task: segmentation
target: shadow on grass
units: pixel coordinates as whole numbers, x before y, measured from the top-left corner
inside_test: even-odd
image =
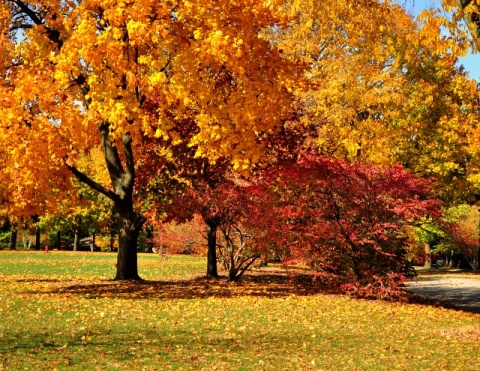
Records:
[[[123,281],[58,281],[52,280],[48,290],[51,294],[64,294],[84,296],[91,299],[102,298],[122,298],[147,299],[151,298],[162,299],[192,299],[196,298],[252,296],[267,297],[283,297],[295,294],[300,296],[311,295],[326,291],[312,281],[311,276],[303,275],[260,274],[262,275],[246,275],[238,282],[227,282],[224,276],[217,279],[202,277],[170,281],[141,281],[137,282]],[[36,293],[34,290],[29,293]]]
[[[219,278],[196,277],[167,281],[141,281],[137,282],[96,280],[95,281],[77,280],[58,281],[53,279],[40,281],[50,283],[47,287],[29,291],[31,293],[43,293],[47,292],[52,294],[81,296],[89,299],[108,298],[151,299],[192,299],[215,298],[229,298],[245,296],[275,298],[286,297],[292,295],[305,296],[319,294],[330,294],[343,295],[340,291],[326,288],[313,281],[311,275],[303,273],[290,274],[267,272],[248,273],[238,282],[227,282],[224,276]],[[377,300],[398,301],[465,311],[465,312],[480,313],[480,306],[478,306],[478,299],[473,297],[456,295],[455,301],[443,300],[437,296],[423,292],[415,293],[406,291],[400,296],[395,298],[375,299],[370,300]],[[454,289],[450,294],[455,295]]]

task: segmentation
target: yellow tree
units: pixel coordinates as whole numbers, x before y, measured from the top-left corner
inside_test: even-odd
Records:
[[[289,58],[303,61],[311,66],[307,74],[312,87],[307,91],[302,90],[297,96],[304,108],[305,116],[298,130],[308,127],[315,133],[304,142],[306,148],[314,148],[320,152],[351,160],[388,164],[400,162],[417,174],[437,177],[442,180],[442,187],[449,186],[443,193],[447,197],[459,190],[458,181],[466,181],[465,173],[474,174],[479,172],[479,159],[472,144],[478,120],[478,93],[476,83],[456,66],[457,58],[465,53],[469,45],[461,35],[449,37],[442,36],[440,29],[447,24],[443,17],[432,11],[426,11],[416,20],[398,4],[387,2],[366,0],[345,4],[339,0],[321,4],[316,0],[293,0],[286,8],[294,20],[288,29],[267,33]]]
[[[278,50],[258,35],[263,28],[286,23],[278,1],[232,0],[172,1],[138,0],[117,1],[105,0],[65,1],[61,0],[1,0],[0,5],[0,74],[1,160],[4,164],[3,177],[11,205],[11,212],[21,214],[41,213],[62,195],[71,175],[112,200],[118,213],[119,247],[116,279],[139,279],[137,267],[137,238],[145,219],[134,207],[135,163],[134,154],[142,151],[142,137],[154,138],[168,146],[182,141],[181,126],[188,117],[195,126],[195,134],[189,138],[189,146],[196,148],[196,156],[208,158],[212,162],[227,157],[234,168],[245,171],[263,154],[257,136],[276,130],[289,108],[291,84],[297,79],[295,66],[284,60]],[[77,157],[100,143],[110,179],[107,185],[96,181],[76,167]],[[151,167],[156,166],[155,158],[151,158]],[[4,179],[16,179],[14,185]]]
[[[454,14],[453,21],[450,28],[455,27],[455,30],[462,32],[463,30],[458,28],[458,20],[463,19],[467,25],[470,32],[473,38],[473,42],[477,48],[480,47],[480,3],[476,0],[442,0],[443,7],[449,12],[455,10]]]

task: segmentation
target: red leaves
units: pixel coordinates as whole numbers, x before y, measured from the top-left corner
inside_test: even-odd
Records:
[[[439,212],[439,201],[430,197],[430,181],[416,178],[400,166],[384,169],[372,164],[351,163],[331,158],[306,155],[294,163],[283,163],[276,172],[270,171],[263,186],[264,197],[258,201],[266,212],[258,216],[254,223],[259,231],[264,230],[265,243],[279,247],[288,247],[288,254],[307,262],[324,276],[336,276],[338,284],[349,283],[373,290],[377,288],[381,291],[402,281],[401,277],[408,273],[408,265],[404,257],[402,229],[405,225],[414,223],[425,215],[437,216]],[[273,206],[273,211],[267,212],[267,205]]]

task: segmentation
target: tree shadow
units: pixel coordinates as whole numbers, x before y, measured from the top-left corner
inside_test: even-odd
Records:
[[[129,281],[83,280],[40,280],[49,283],[48,288],[44,287],[38,290],[27,291],[31,293],[46,293],[81,296],[89,299],[108,298],[149,299],[193,299],[216,298],[229,298],[245,296],[256,297],[277,298],[286,297],[292,295],[307,296],[319,294],[346,295],[340,290],[323,286],[313,280],[312,275],[303,273],[269,272],[252,272],[244,275],[239,282],[227,282],[226,277],[213,278],[197,277],[174,280],[133,282]],[[474,313],[480,313],[480,305],[478,299],[457,294],[455,290],[450,291],[452,296],[457,296],[454,301],[426,293],[416,293],[405,290],[399,297],[369,300],[383,300],[393,302],[405,302],[436,307],[440,307]],[[33,279],[24,282],[40,282]]]
[[[273,298],[278,297],[285,297],[291,295],[297,295],[301,296],[312,295],[326,291],[312,281],[311,276],[301,275],[271,274],[263,274],[259,275],[246,275],[238,282],[229,282],[223,277],[218,278],[196,277],[189,279],[166,281],[140,281],[136,282],[124,281],[59,281],[50,285],[48,291],[53,294],[65,294],[82,296],[93,299],[101,298],[158,299],[188,299],[218,297],[226,298],[244,296],[252,296]]]

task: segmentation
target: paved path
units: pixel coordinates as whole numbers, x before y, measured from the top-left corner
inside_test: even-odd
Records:
[[[473,277],[473,278],[462,276],[440,275],[436,276],[420,276],[410,282],[406,283],[406,290],[434,299],[456,308],[468,311],[480,313],[480,277]]]

